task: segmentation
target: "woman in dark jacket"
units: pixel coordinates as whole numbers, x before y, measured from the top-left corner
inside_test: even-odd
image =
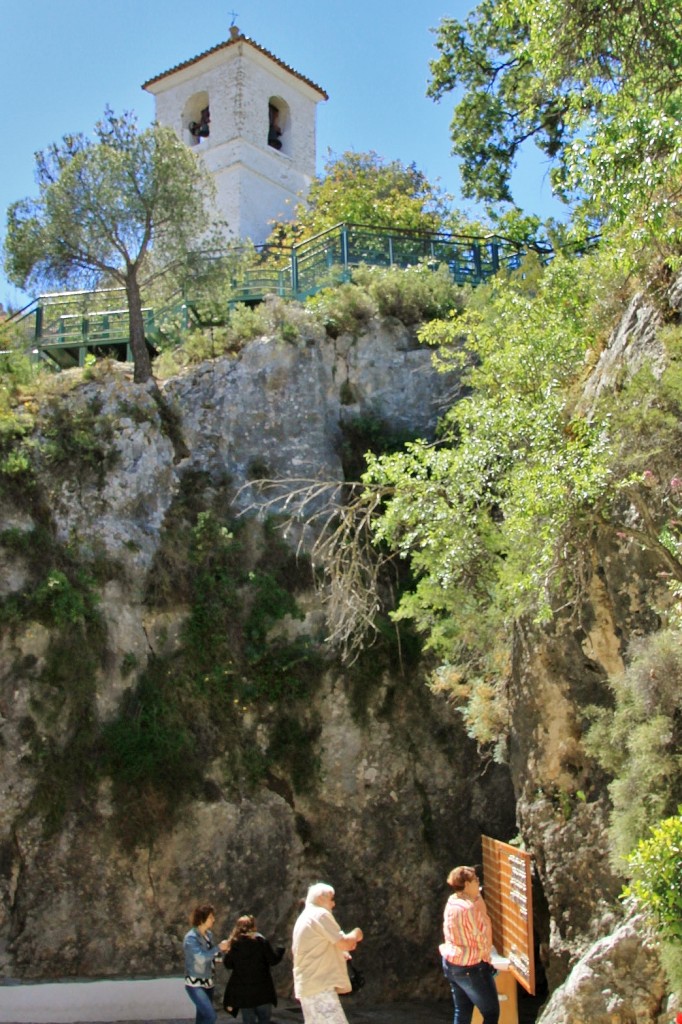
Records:
[[[285,952],[284,947],[278,947],[276,952],[265,937],[256,931],[255,918],[251,915],[242,915],[238,919],[228,940],[229,944],[223,963],[232,972],[226,987],[223,1002],[225,1010],[235,1016],[241,1008],[243,1024],[268,1024],[273,1006],[277,1006],[277,997],[271,974],[270,968],[280,962]]]

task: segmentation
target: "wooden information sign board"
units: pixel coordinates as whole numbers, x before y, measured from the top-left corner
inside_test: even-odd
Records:
[[[531,875],[531,855],[505,843],[483,836],[483,894],[492,925],[494,946],[499,954],[509,960],[509,971],[530,995],[535,995],[535,975]]]

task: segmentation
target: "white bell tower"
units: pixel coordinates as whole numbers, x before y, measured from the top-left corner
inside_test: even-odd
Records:
[[[142,87],[155,96],[157,122],[173,128],[182,140],[201,154],[216,183],[218,209],[232,236],[262,244],[270,233],[271,221],[291,221],[296,205],[305,196],[316,170],[316,109],[319,102],[328,98],[324,90],[231,26],[229,40],[145,82]]]

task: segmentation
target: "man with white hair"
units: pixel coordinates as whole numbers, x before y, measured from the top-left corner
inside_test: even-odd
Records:
[[[348,1024],[338,994],[350,992],[351,988],[347,967],[348,955],[364,937],[358,926],[347,933],[343,932],[332,914],[335,903],[333,887],[325,883],[316,883],[308,889],[305,905],[295,924],[293,935],[293,959],[294,993],[301,1003],[305,1024]]]

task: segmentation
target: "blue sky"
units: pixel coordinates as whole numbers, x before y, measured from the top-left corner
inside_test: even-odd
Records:
[[[453,103],[448,97],[438,105],[426,97],[430,60],[436,56],[434,32],[443,17],[462,18],[473,5],[469,0],[227,0],[113,0],[0,0],[0,36],[4,42],[0,59],[0,93],[3,97],[3,141],[0,147],[0,232],[4,238],[7,206],[15,200],[35,194],[34,153],[71,131],[89,132],[108,104],[117,112],[134,110],[143,126],[153,120],[154,98],[141,89],[141,83],[229,38],[233,19],[242,32],[327,91],[330,100],[318,106],[318,171],[322,170],[327,153],[373,150],[386,159],[412,163],[459,200],[457,162],[450,154],[449,126]],[[546,165],[539,154],[526,156],[515,177],[515,199],[529,212],[561,217],[561,206],[551,198]],[[23,305],[27,297],[10,285],[0,271],[0,301],[6,307]]]

